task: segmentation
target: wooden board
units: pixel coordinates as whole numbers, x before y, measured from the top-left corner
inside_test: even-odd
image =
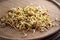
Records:
[[[59,4],[54,5],[56,4],[50,2],[46,0],[0,0],[0,17],[2,15],[6,15],[8,10],[11,8],[18,7],[19,6],[24,7],[30,5],[31,3],[35,6],[39,6],[39,5],[46,8],[47,10],[48,8],[49,14],[51,17],[53,21],[56,17],[60,17],[60,8],[57,6],[55,6]],[[42,33],[37,31],[37,32],[33,34],[34,33],[28,33],[28,36],[24,38],[22,34],[18,31],[11,28],[5,27],[7,28],[0,28],[0,36],[8,39],[21,39],[19,40],[28,39],[36,39],[45,37],[55,32],[60,29],[60,27],[53,27],[46,32],[42,32]]]

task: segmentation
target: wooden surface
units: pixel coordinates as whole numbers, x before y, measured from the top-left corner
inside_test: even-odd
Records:
[[[10,8],[17,7],[19,6],[24,7],[31,4],[31,3],[35,6],[39,6],[39,5],[46,8],[47,10],[48,8],[49,14],[50,15],[52,20],[53,20],[57,17],[60,17],[60,8],[59,8],[54,4],[48,1],[44,0],[0,0],[0,15],[6,15],[8,13],[6,13]],[[0,28],[0,36],[5,38],[12,39],[22,39],[23,35],[19,32],[11,28],[12,29],[8,28]],[[51,34],[52,33],[53,33],[59,29],[60,27],[54,27],[52,28],[46,32],[41,33],[39,32],[33,33],[35,34],[29,33],[31,34],[27,33],[30,34],[25,38],[23,38],[24,39],[32,39],[41,38]]]

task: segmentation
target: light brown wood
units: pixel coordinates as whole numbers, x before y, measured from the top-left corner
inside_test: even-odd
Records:
[[[46,0],[1,0],[0,3],[0,15],[6,15],[8,10],[11,8],[18,7],[19,6],[24,7],[30,5],[31,3],[35,6],[39,6],[39,5],[46,8],[47,10],[48,8],[49,14],[50,16],[53,21],[56,17],[60,17],[60,9],[58,8],[59,7],[54,4]],[[19,31],[12,29],[14,28],[5,27],[7,28],[0,28],[0,36],[8,39],[17,39],[21,40],[26,39],[33,39],[42,38],[47,36],[55,32],[60,29],[60,27],[54,27],[50,28],[47,32],[42,32],[36,31],[36,33],[30,33],[32,32],[28,33],[28,36],[24,38],[23,37],[23,33],[22,35]]]
[[[58,0],[48,0],[52,2],[60,8],[60,3],[58,2],[56,1]]]
[[[58,2],[56,1],[58,0],[51,0],[54,2],[60,7],[60,3]]]

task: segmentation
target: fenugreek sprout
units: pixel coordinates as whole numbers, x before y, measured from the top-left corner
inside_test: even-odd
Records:
[[[4,17],[1,17],[0,20],[2,24],[2,25],[6,26],[6,24],[14,28],[19,30],[20,31],[27,31],[27,32],[32,30],[34,32],[37,30],[41,31],[45,31],[49,29],[49,27],[51,27],[55,25],[52,21],[51,23],[50,16],[48,14],[48,10],[41,8],[30,5],[31,6],[28,6],[24,8],[19,7],[17,8],[13,8],[8,11],[8,15]],[[26,35],[25,34],[25,36],[26,36]]]

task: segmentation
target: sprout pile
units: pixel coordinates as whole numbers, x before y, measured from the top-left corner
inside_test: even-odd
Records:
[[[23,8],[20,7],[14,8],[13,8],[9,10],[7,15],[0,18],[1,27],[2,26],[9,26],[18,30],[22,32],[22,31],[26,31],[27,32],[32,30],[33,32],[33,29],[35,33],[36,30],[41,31],[45,31],[49,29],[51,27],[55,26],[55,25],[51,20],[49,15],[48,14],[48,10],[40,7],[36,7],[31,5]]]

